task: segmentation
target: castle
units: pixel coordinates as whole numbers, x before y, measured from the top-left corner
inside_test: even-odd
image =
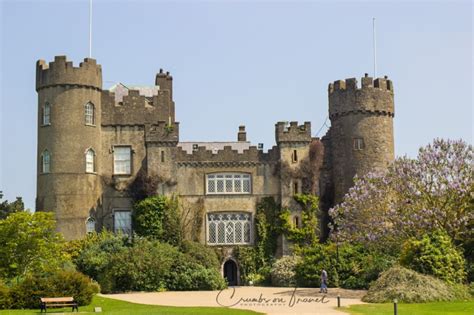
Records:
[[[56,56],[53,62],[38,61],[36,67],[36,90],[38,94],[38,161],[36,210],[55,211],[59,231],[68,239],[81,238],[88,232],[104,228],[127,233],[131,231],[131,213],[133,205],[132,188],[146,179],[155,180],[154,192],[160,194],[177,194],[189,210],[200,213],[202,225],[197,236],[199,241],[208,245],[232,248],[233,245],[252,245],[254,240],[253,222],[257,203],[264,197],[272,197],[283,206],[291,208],[294,225],[300,224],[301,210],[291,197],[297,193],[313,193],[319,196],[323,213],[340,201],[352,184],[354,175],[386,167],[394,158],[393,123],[394,111],[393,84],[387,77],[374,79],[365,74],[359,87],[356,78],[336,81],[328,85],[330,129],[322,139],[312,137],[310,123],[278,122],[275,126],[276,146],[265,152],[247,142],[245,126],[239,126],[236,142],[179,142],[179,123],[175,119],[175,104],[173,100],[173,77],[160,69],[153,86],[137,87],[118,84],[107,90],[103,90],[101,67],[94,59],[86,58],[77,68],[63,56]],[[231,251],[224,270],[228,277],[236,277]],[[279,254],[288,252],[286,241],[280,241]]]

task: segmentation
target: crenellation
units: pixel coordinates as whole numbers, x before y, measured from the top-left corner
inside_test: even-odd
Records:
[[[102,81],[101,66],[97,64],[95,60],[90,58],[85,58],[84,62],[80,63],[79,67],[74,67],[72,62],[68,62],[65,56],[56,56],[54,60],[48,64],[43,60],[39,60],[37,63],[36,72],[36,90],[56,86],[65,86],[70,85],[91,87],[100,90],[102,89]]]
[[[275,136],[277,144],[284,142],[311,142],[311,122],[306,122],[302,125],[298,125],[298,122],[293,121],[289,123],[283,122],[279,122],[275,124]]]

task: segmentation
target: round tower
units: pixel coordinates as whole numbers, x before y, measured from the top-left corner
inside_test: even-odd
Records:
[[[38,94],[38,115],[37,190],[36,211],[53,211],[56,215],[58,230],[68,239],[80,238],[86,234],[86,225],[90,229],[94,227],[93,215],[99,203],[100,195],[100,182],[99,178],[100,170],[99,159],[101,147],[100,129],[101,125],[101,97],[102,81],[101,68],[94,59],[86,58],[78,67],[74,67],[72,62],[67,62],[65,56],[58,56],[48,64],[41,60],[36,63],[36,90]]]
[[[336,81],[330,84],[328,89],[329,99],[329,117],[331,121],[329,136],[331,144],[332,172],[334,187],[334,201],[337,205],[353,184],[353,179],[356,174],[360,176],[372,170],[383,169],[394,160],[393,122],[394,112],[394,95],[392,82],[385,77],[374,80],[366,74],[362,79],[361,87],[359,87],[355,78]]]

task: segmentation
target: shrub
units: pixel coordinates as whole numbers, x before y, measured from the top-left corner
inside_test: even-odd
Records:
[[[211,248],[207,246],[196,242],[188,241],[183,241],[181,245],[181,251],[186,254],[187,258],[191,260],[202,265],[207,268],[213,268],[219,271],[220,267],[220,264],[218,256],[216,252]]]
[[[431,276],[424,275],[400,266],[395,266],[382,273],[380,277],[371,285],[367,294],[362,300],[365,302],[376,303],[384,303],[391,302],[396,299],[401,302],[410,303],[419,303],[437,301],[449,301],[468,298],[467,288],[460,285],[453,286]]]
[[[121,251],[111,255],[109,263],[98,280],[102,287],[104,292],[131,291],[158,291],[166,288],[166,278],[175,262],[184,256],[179,252],[177,248],[165,243],[160,243],[156,241],[150,241],[142,239],[136,241],[133,247],[126,248]]]
[[[179,252],[178,248],[166,243],[144,239],[136,239],[134,245],[111,255],[108,264],[98,279],[104,292],[143,291],[182,290],[215,290],[225,287],[225,282],[216,267],[217,256],[207,248],[199,254],[196,244],[185,245],[188,253]],[[199,262],[200,257],[207,257],[203,263]]]
[[[368,288],[370,283],[378,278],[379,274],[390,267],[393,263],[394,258],[382,253],[368,250],[359,245],[341,244],[338,246],[332,242],[327,244],[316,244],[301,251],[302,255],[302,259],[296,268],[296,278],[299,286],[316,287],[320,287],[320,275],[323,268],[328,272],[328,282],[331,287],[335,287],[339,286],[349,289],[357,289]]]
[[[120,252],[126,249],[127,241],[123,235],[117,235],[111,232],[105,231],[97,234],[95,233],[86,237],[83,241],[76,241],[76,246],[81,249],[74,260],[74,261],[79,271],[98,281],[103,274],[108,265],[109,265],[112,254]]]
[[[79,305],[87,305],[91,303],[93,296],[99,292],[99,286],[88,277],[76,271],[58,271],[51,274],[28,275],[23,281],[18,284],[13,286],[11,290],[11,294],[13,301],[12,308],[39,308],[40,298],[46,296],[53,297],[72,296],[77,301]]]
[[[411,239],[405,242],[403,246],[400,258],[401,265],[424,274],[431,275],[450,283],[462,283],[466,275],[464,267],[465,263],[463,256],[454,246],[449,236],[443,231],[437,231],[428,235],[424,235],[421,240]]]
[[[292,286],[296,285],[296,274],[295,269],[297,265],[301,260],[301,258],[297,256],[284,256],[277,260],[273,265],[271,269],[271,279],[272,285],[277,286],[281,286],[285,287]]]
[[[171,269],[167,277],[166,285],[169,290],[219,290],[226,287],[226,283],[220,274],[219,271],[214,268],[207,268],[195,262],[184,259],[177,262]]]
[[[132,215],[134,231],[140,236],[147,237],[151,239],[158,240],[169,243],[176,246],[179,245],[182,239],[177,196],[169,198],[165,196],[154,196],[142,200],[134,205],[134,210]]]
[[[12,302],[12,301],[10,293],[10,289],[0,280],[0,309],[7,309],[11,308]]]

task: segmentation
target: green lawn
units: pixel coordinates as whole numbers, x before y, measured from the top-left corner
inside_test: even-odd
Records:
[[[174,315],[199,314],[207,315],[218,314],[244,315],[249,314],[262,314],[256,312],[250,311],[227,308],[199,307],[173,307],[136,304],[128,302],[96,296],[93,300],[92,304],[88,306],[79,307],[79,313],[86,314],[101,314],[99,313],[93,313],[94,307],[102,307],[102,314],[108,314],[127,315],[131,314],[135,315],[146,314],[156,314],[165,315],[170,314]],[[4,310],[0,311],[1,315],[11,314],[16,315],[24,314],[25,315],[40,314],[39,309],[34,310]],[[65,309],[54,309],[48,310],[48,313],[75,314],[78,313],[70,313],[71,308]]]
[[[469,301],[449,302],[417,303],[418,304],[398,304],[398,314],[401,315],[474,315],[474,300]],[[355,305],[341,308],[341,310],[353,315],[393,315],[393,304],[366,304],[364,305]]]

